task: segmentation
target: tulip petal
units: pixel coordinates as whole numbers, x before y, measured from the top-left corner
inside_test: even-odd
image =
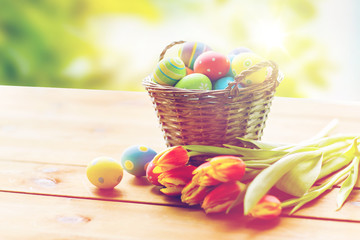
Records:
[[[168,187],[160,189],[160,191],[166,195],[171,196],[177,196],[181,194],[182,190],[184,187],[184,185],[179,185],[181,186],[176,186]]]
[[[186,203],[189,205],[194,205],[201,204],[207,194],[207,193],[212,189],[207,187],[201,186],[192,181],[186,185],[183,189],[181,193],[181,198],[182,202]]]
[[[182,166],[186,165],[188,163],[189,159],[188,153],[184,147],[180,146],[176,146],[167,149],[155,156],[153,160],[154,165],[156,166],[153,171],[154,173],[158,173],[162,171],[165,171],[173,169]]]
[[[218,186],[207,195],[204,199],[203,203],[201,207],[205,210],[206,213],[211,213],[227,211],[229,207],[234,207],[234,203],[238,198],[238,197],[244,190],[246,188],[244,184],[238,181],[234,181],[230,182],[224,183]]]
[[[282,209],[281,207],[281,203],[277,197],[270,195],[265,195],[256,205],[252,210],[250,213],[250,215],[256,218],[267,220],[269,220],[278,217],[281,213]]]
[[[214,157],[210,162],[210,163],[214,170],[212,174],[209,171],[209,175],[210,175],[214,178],[222,182],[226,182],[230,181],[241,180],[241,179],[245,173],[245,168],[246,168],[245,164],[242,160],[241,158],[233,156],[217,156],[219,157]]]

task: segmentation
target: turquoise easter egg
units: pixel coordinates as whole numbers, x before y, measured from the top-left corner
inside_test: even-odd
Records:
[[[181,79],[181,80],[174,86],[178,88],[191,89],[208,90],[212,90],[212,84],[210,80],[206,75],[199,73],[193,73],[191,74],[190,74]]]
[[[178,54],[179,56],[185,64],[188,67],[193,70],[195,61],[199,55],[200,56],[203,53],[211,50],[211,48],[205,44],[200,42],[185,42],[181,47],[179,50]]]
[[[234,81],[234,78],[229,76],[225,76],[227,77],[224,77],[218,80],[214,83],[214,85],[213,89],[216,90],[222,90],[227,88],[229,83]]]
[[[251,67],[260,62],[265,61],[265,59],[252,52],[246,52],[235,56],[232,61],[231,66],[234,76],[235,76],[239,75],[242,71],[246,70]],[[264,82],[266,78],[268,73],[267,68],[262,68],[255,72],[246,76],[240,83],[244,86],[248,86],[254,84],[258,84]]]
[[[186,75],[186,70],[184,62],[181,59],[177,57],[170,57],[172,58],[167,58],[160,61],[157,66],[155,70],[152,74],[152,77],[153,81],[159,84],[164,85],[174,86],[178,81]]]
[[[156,155],[157,153],[152,149],[146,146],[142,145],[135,145],[126,149],[123,153],[121,157],[121,165],[123,166],[124,170],[133,175],[138,177],[142,176],[146,176],[146,170],[149,163]]]

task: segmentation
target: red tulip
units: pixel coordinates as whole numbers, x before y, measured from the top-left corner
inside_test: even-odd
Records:
[[[206,213],[212,213],[227,212],[235,205],[240,203],[240,200],[237,204],[237,200],[246,188],[245,184],[238,181],[232,181],[230,182],[224,183],[218,186],[213,190],[205,197],[201,207],[205,210]]]
[[[194,205],[201,204],[203,201],[208,192],[212,189],[208,187],[201,186],[197,184],[193,181],[191,181],[184,187],[181,193],[181,198],[182,202],[186,203],[189,205]]]
[[[222,182],[227,182],[237,180],[241,180],[245,172],[245,163],[239,157],[231,156],[219,156],[213,158],[209,161],[199,166],[193,173],[197,176],[193,179],[198,182],[199,185],[204,186],[213,186],[218,184]]]
[[[270,195],[265,195],[250,212],[250,215],[256,218],[268,220],[271,219],[278,217],[281,213],[282,209],[280,200],[274,196]]]
[[[156,155],[152,161],[155,166],[153,170],[154,173],[159,173],[183,166],[187,164],[189,160],[188,152],[187,151],[184,147],[180,146],[176,146],[167,149],[160,153]]]
[[[179,167],[164,172],[159,175],[158,178],[159,183],[166,187],[159,190],[167,195],[176,196],[176,195],[180,195],[182,190],[191,180],[193,176],[193,172],[196,168],[196,167],[190,165]]]

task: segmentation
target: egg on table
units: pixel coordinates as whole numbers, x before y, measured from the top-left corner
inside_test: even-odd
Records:
[[[193,70],[195,60],[196,60],[198,56],[207,51],[210,51],[211,49],[209,46],[203,43],[199,42],[185,42],[181,47],[179,50],[178,54],[179,56],[185,64],[188,67]]]
[[[175,85],[178,81],[186,75],[186,70],[185,65],[182,60],[178,57],[170,57],[172,58],[167,58],[163,59],[158,63],[156,68],[153,72],[151,76],[152,80],[156,83],[163,85],[167,85],[171,86]]]
[[[199,56],[196,60],[194,64],[194,72],[197,73],[201,73],[207,76],[211,81],[215,81],[223,77],[229,72],[230,66],[230,60],[224,55],[220,53],[213,51],[207,51]]]
[[[151,160],[155,157],[157,153],[152,149],[146,146],[142,145],[133,145],[126,149],[125,150],[122,154],[121,159],[121,165],[123,166],[124,170],[133,175],[138,177],[145,176],[146,176],[146,170],[147,166]]]
[[[118,185],[122,179],[123,175],[123,169],[121,165],[115,159],[108,157],[103,156],[94,159],[88,164],[86,172],[88,180],[97,187],[101,189],[111,189]]]
[[[212,90],[212,83],[209,78],[205,75],[200,73],[193,73],[191,74],[190,74],[181,79],[181,80],[174,86],[178,88],[189,89],[208,90]]]
[[[231,66],[234,76],[238,75],[243,71],[248,69],[256,64],[260,62],[265,61],[265,59],[256,54],[252,52],[246,52],[235,56],[232,61]],[[266,68],[262,68],[253,73],[246,76],[245,79],[240,82],[244,86],[248,86],[254,84],[258,84],[264,82],[268,74],[268,69]]]

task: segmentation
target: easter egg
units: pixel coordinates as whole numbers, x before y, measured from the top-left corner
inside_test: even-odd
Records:
[[[238,55],[242,53],[248,52],[252,52],[249,48],[243,47],[239,47],[234,49],[228,54],[229,57],[232,56]]]
[[[186,67],[186,75],[188,75],[194,73],[194,71],[188,67]]]
[[[190,74],[181,79],[181,80],[174,86],[178,88],[191,89],[208,90],[212,90],[212,83],[209,78],[205,75],[200,73],[193,73],[191,74]]]
[[[232,61],[235,56],[236,55],[228,55],[228,58],[230,62],[230,67],[228,73],[224,76],[230,77],[234,77],[234,76],[231,65]]]
[[[248,53],[243,53],[235,56],[232,61],[231,66],[234,75],[236,76],[242,72],[242,71],[246,70],[251,67],[260,62],[265,61],[266,60],[256,54],[251,52],[246,52]],[[267,68],[262,68],[255,72],[246,76],[244,80],[240,81],[243,86],[249,86],[249,85],[262,83],[265,80],[268,73]]]
[[[224,55],[220,53],[212,51],[208,51],[200,55],[196,60],[194,64],[194,72],[197,73],[201,73],[207,76],[208,76],[211,81],[215,81],[225,76],[228,72],[230,68],[230,60]]]
[[[104,157],[99,157],[94,159],[87,167],[86,173],[88,179],[92,184],[101,189],[111,189],[118,185],[122,179],[123,175],[123,169],[121,165],[117,161],[112,158],[103,156]]]
[[[195,60],[196,60],[198,56],[199,56],[203,53],[211,50],[211,48],[205,44],[200,42],[185,42],[181,47],[179,50],[178,54],[185,64],[185,65],[191,69],[193,69]]]
[[[146,146],[142,145],[135,145],[126,149],[123,153],[121,157],[121,163],[124,169],[124,170],[133,175],[138,177],[147,175],[146,174],[146,169],[149,162],[155,157],[157,153],[152,149]]]
[[[161,186],[163,185],[158,182],[158,177],[161,173],[162,172],[157,173],[153,173],[153,169],[155,168],[155,164],[154,166],[153,161],[151,161],[148,165],[146,171],[146,176],[149,182],[154,185]]]
[[[234,78],[232,77],[227,76],[225,77],[224,77],[218,80],[214,83],[214,85],[213,89],[216,90],[222,90],[227,88],[229,83],[234,81]],[[241,87],[241,85],[238,86]]]
[[[152,80],[157,83],[163,85],[167,85],[171,86],[175,85],[178,81],[186,75],[186,72],[185,65],[181,59],[177,57],[170,57],[172,58],[167,58],[160,61],[157,66],[155,70],[152,74]]]

